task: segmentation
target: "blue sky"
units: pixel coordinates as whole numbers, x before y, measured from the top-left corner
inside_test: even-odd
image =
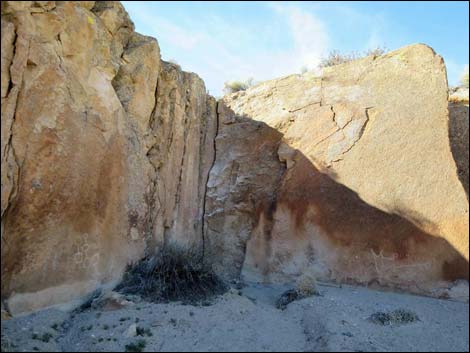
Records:
[[[216,96],[220,95],[225,81],[246,79],[252,77],[259,81],[299,72],[302,66],[314,69],[322,57],[332,50],[338,50],[342,52],[362,51],[379,46],[392,50],[413,43],[426,43],[444,58],[447,65],[449,84],[456,85],[464,68],[468,70],[469,54],[469,2],[231,2],[155,2],[123,1],[124,5],[134,22],[138,32],[158,38],[163,60],[175,60],[184,70],[194,72],[203,78],[210,93]]]

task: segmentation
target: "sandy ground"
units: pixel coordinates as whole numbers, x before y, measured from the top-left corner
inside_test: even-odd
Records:
[[[2,349],[17,351],[123,351],[133,349],[127,345],[141,343],[144,351],[379,351],[469,351],[469,303],[441,300],[353,287],[340,288],[320,286],[321,296],[316,296],[293,302],[283,311],[276,309],[275,300],[289,287],[251,284],[240,291],[233,290],[215,299],[211,306],[192,306],[175,303],[167,304],[156,304],[135,300],[133,304],[116,310],[92,309],[73,314],[51,309],[24,316],[2,321]],[[370,316],[379,311],[390,311],[397,309],[411,310],[419,317],[419,321],[407,324],[382,326],[369,320]],[[140,333],[136,336],[135,329]]]

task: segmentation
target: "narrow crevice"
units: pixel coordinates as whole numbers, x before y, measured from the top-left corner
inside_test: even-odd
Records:
[[[144,194],[147,210],[145,217],[145,231],[144,238],[145,244],[144,255],[148,256],[153,252],[153,245],[154,222],[155,218],[153,212],[155,208],[155,196],[157,192],[157,176],[149,182],[145,195]],[[152,166],[154,164],[150,163]]]
[[[66,57],[63,52],[64,52],[63,45],[61,38],[61,34],[60,32],[57,36],[57,40],[60,47],[61,53],[62,51],[61,55],[54,49],[55,53],[57,56],[59,60],[59,68],[62,72],[64,75],[64,77],[68,77],[69,73],[65,66],[65,63],[63,57]],[[74,98],[70,88],[69,85],[65,85],[66,87],[67,92],[71,101],[74,101]]]
[[[305,109],[311,106],[319,104],[321,107],[321,101],[317,102],[313,102],[299,108],[297,108],[293,110],[288,110],[289,113],[293,113],[299,111],[303,109]]]
[[[219,112],[218,110],[219,106],[219,102],[217,99],[215,106],[215,115],[216,119],[215,124],[215,132],[213,140],[213,159],[210,167],[208,170],[206,180],[204,185],[204,189],[202,209],[202,228],[201,232],[202,240],[202,257],[201,261],[204,263],[205,256],[206,250],[206,225],[205,227],[206,219],[206,206],[208,189],[208,185],[210,177],[211,172],[216,163],[217,155],[217,150],[216,141],[218,136],[219,130]]]
[[[189,143],[188,138],[188,134],[190,130],[190,120],[188,117],[188,112],[185,108],[185,115],[183,124],[184,128],[183,145],[183,150],[181,158],[177,187],[175,195],[175,202],[173,211],[173,215],[172,224],[174,224],[176,219],[175,215],[176,215],[180,200],[184,169],[185,159],[186,159],[187,145]],[[189,104],[185,107],[188,108]]]
[[[333,122],[334,122],[338,129],[340,129],[340,128],[336,120],[336,112],[335,112],[332,104],[330,107],[330,109],[333,115],[332,118]]]
[[[337,116],[336,112],[334,110],[333,104],[331,107],[330,105],[331,110],[333,114],[333,115],[332,119],[335,124],[337,127],[336,133],[337,132],[342,131],[344,137],[344,133],[343,130],[350,124],[354,121],[353,117],[351,117],[349,121],[348,121],[341,127],[336,120],[336,116]]]
[[[9,104],[12,98],[14,101],[14,107],[9,128],[8,141],[2,153],[2,165],[4,161],[8,162],[10,151],[13,158],[14,163],[16,166],[16,175],[8,178],[12,183],[12,188],[8,196],[7,204],[1,215],[2,223],[0,236],[3,242],[3,235],[5,232],[4,223],[8,213],[10,210],[14,200],[19,193],[22,164],[20,162],[14,147],[13,140],[13,125],[15,124],[19,97],[23,82],[23,76],[27,61],[26,59],[19,75],[19,83],[15,85],[12,78],[11,69],[18,59],[17,56],[20,43],[18,43],[19,36],[15,27],[15,38],[13,44],[13,54],[11,64],[9,69],[10,71],[10,88],[7,96],[9,102],[4,104]],[[27,51],[26,58],[29,58],[30,43],[30,39],[28,39],[27,48],[22,48]]]
[[[11,77],[8,82],[8,85],[7,90],[5,96],[5,98],[8,98],[9,94],[13,87],[13,82],[11,81]]]
[[[146,156],[148,161],[154,172],[154,174],[148,184],[145,196],[147,208],[145,223],[146,234],[145,235],[145,256],[149,256],[154,249],[154,232],[156,215],[160,210],[154,211],[156,207],[156,199],[158,199],[159,207],[162,205],[158,191],[159,177],[159,167],[153,162],[151,154],[156,145],[155,142],[146,152]],[[150,131],[154,134],[156,115],[157,115],[158,99],[160,77],[160,71],[158,73],[154,94],[154,106],[150,115],[148,126]]]
[[[11,71],[14,64],[16,54],[17,50],[17,42],[18,36],[16,30],[16,26],[14,31],[15,37],[12,44],[13,50],[11,61],[9,69],[10,77],[7,92],[5,97],[9,100],[14,97],[10,97],[10,93],[11,93],[15,85],[13,83]],[[2,159],[7,158],[8,148],[11,145],[12,129],[15,118],[17,101],[19,93],[19,88],[15,93],[15,106],[14,113],[9,129],[9,140],[2,152]],[[2,110],[2,121],[3,119],[3,108]],[[7,103],[2,102],[2,105]]]
[[[369,119],[368,110],[372,108],[373,107],[369,107],[365,108],[365,113],[366,119],[357,137],[349,147],[341,153],[339,157],[331,161],[332,162],[337,162],[343,159],[344,155],[346,154],[355,147],[358,142],[360,141],[363,136],[364,132],[369,121]],[[347,125],[348,124],[344,125],[347,126]]]
[[[2,213],[1,217],[3,218],[7,213],[12,203],[18,192],[18,190],[20,183],[20,164],[15,150],[13,144],[13,133],[10,133],[9,139],[7,144],[8,148],[8,153],[9,155],[10,150],[13,157],[14,162],[16,165],[16,175],[12,177],[12,179],[11,180],[9,175],[10,174],[7,174],[9,181],[10,179],[14,185],[14,186],[8,196],[8,200],[6,210]],[[5,158],[6,159],[8,159],[8,155]],[[16,182],[15,184],[15,180],[16,178]]]
[[[14,36],[12,46],[13,50],[11,58],[11,61],[9,69],[8,68],[10,75],[7,90],[5,96],[7,99],[13,87],[13,83],[11,75],[11,70],[15,56],[16,52],[16,44],[18,36],[16,32],[16,27],[13,22],[9,22],[13,24],[14,28],[14,31],[13,29]]]
[[[149,122],[149,129],[152,133],[154,131],[155,125],[155,120],[157,107],[158,99],[158,92],[159,84],[160,78],[159,80],[158,74],[157,78],[154,96],[154,106],[152,111],[150,115]]]
[[[6,153],[3,160],[8,160],[8,155],[11,153],[14,162],[16,166],[16,174],[11,180],[9,176],[8,179],[12,181],[13,187],[11,191],[8,196],[7,206],[1,216],[2,220],[4,218],[6,219],[7,212],[9,211],[14,200],[19,193],[22,165],[20,162],[13,144],[13,126],[16,120],[16,115],[18,103],[18,99],[20,88],[18,88],[18,92],[16,93],[15,106],[13,117],[11,122],[10,129],[9,139],[7,144],[5,148]],[[1,235],[3,240],[3,230]]]

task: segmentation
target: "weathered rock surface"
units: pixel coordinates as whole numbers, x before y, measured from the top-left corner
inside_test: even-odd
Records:
[[[171,242],[202,249],[219,273],[230,279],[242,275],[254,280],[287,281],[305,273],[314,273],[319,279],[393,286],[421,293],[440,295],[449,282],[468,277],[468,101],[452,100],[448,107],[445,68],[441,58],[425,45],[411,46],[378,58],[372,57],[327,69],[321,77],[295,75],[270,81],[228,97],[218,103],[207,94],[203,81],[195,74],[182,71],[180,66],[162,61],[157,40],[134,32],[134,26],[119,1],[6,1],[1,6],[1,243],[2,307],[15,314],[58,304],[73,304],[98,289],[113,287],[127,265]]]
[[[119,2],[52,2],[2,2],[2,22],[1,93],[2,97],[1,142],[2,284],[2,300],[7,300],[8,309],[14,313],[67,302],[78,298],[100,286],[110,285],[118,279],[127,264],[142,257],[145,251],[150,252],[164,239],[164,232],[170,241],[174,233],[195,241],[202,239],[202,207],[208,173],[213,157],[213,139],[216,127],[215,101],[207,95],[203,82],[196,75],[182,72],[178,67],[161,62],[157,40],[134,33],[134,25]]]
[[[321,78],[310,74],[291,76],[263,83],[248,90],[225,97],[219,105],[219,133],[216,139],[216,161],[210,175],[206,219],[206,238],[216,242],[219,263],[227,276],[242,271],[247,279],[271,281],[285,281],[313,268],[320,279],[392,286],[422,293],[431,293],[442,284],[461,278],[468,278],[468,201],[454,161],[449,140],[446,72],[443,60],[425,45],[413,45],[377,58],[372,57],[325,69]],[[228,272],[224,263],[229,257],[236,266]],[[252,130],[263,131],[258,138],[253,136]]]
[[[203,217],[206,189],[209,171],[214,159],[214,140],[217,128],[216,103],[214,98],[207,95],[203,81],[195,75],[181,71],[176,65],[169,63],[164,63],[158,81],[156,111],[150,124],[150,140],[154,141],[147,153],[149,159],[156,172],[153,214],[154,224],[154,234],[158,235],[157,241],[169,242],[173,241],[186,246],[202,246],[202,237]]]
[[[456,165],[457,165],[459,178],[465,189],[468,200],[469,192],[469,119],[469,88],[459,88],[450,94],[449,99],[449,137],[452,151]]]

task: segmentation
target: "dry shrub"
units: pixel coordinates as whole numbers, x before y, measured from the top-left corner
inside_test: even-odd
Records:
[[[327,67],[334,66],[355,60],[359,58],[358,53],[343,54],[336,50],[334,50],[329,53],[327,57],[322,59],[319,66],[323,68],[323,67]]]
[[[254,82],[253,78],[250,78],[245,81],[233,81],[225,82],[223,92],[224,90],[224,94],[231,94],[236,92],[243,91],[253,86]]]
[[[286,309],[289,304],[295,301],[303,299],[314,296],[321,296],[318,290],[317,285],[316,278],[312,272],[306,272],[297,280],[295,289],[291,289],[286,291],[277,299],[276,303],[276,307],[281,310]]]
[[[402,309],[398,309],[393,311],[387,312],[377,312],[372,315],[369,319],[373,323],[385,326],[392,325],[408,324],[413,322],[420,321],[417,315],[413,312],[408,310]]]
[[[198,304],[206,301],[217,295],[224,293],[227,289],[226,285],[214,272],[211,265],[204,261],[199,250],[184,248],[175,244],[171,244],[164,247],[157,255],[145,258],[128,268],[121,283],[117,286],[116,290],[125,294],[136,294],[149,301],[157,302],[181,301],[187,304]]]
[[[341,53],[337,50],[331,51],[327,57],[322,59],[319,66],[322,68],[327,67],[333,66],[353,61],[364,57],[371,56],[377,57],[383,55],[387,50],[386,48],[376,47],[377,48],[367,50],[363,53],[354,52],[346,54],[345,53]]]
[[[308,272],[299,277],[296,284],[296,289],[300,296],[305,298],[311,296],[316,295],[319,293],[318,291],[316,279],[313,273]]]

